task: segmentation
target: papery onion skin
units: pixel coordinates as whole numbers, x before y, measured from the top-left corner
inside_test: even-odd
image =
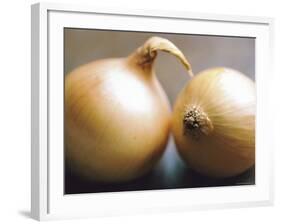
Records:
[[[170,121],[169,106],[165,95],[154,75],[155,74],[142,74],[142,70],[136,71],[135,67],[127,67],[125,58],[108,61],[99,61],[83,66],[67,76],[66,85],[66,143],[66,147],[68,158],[71,162],[71,166],[80,174],[88,178],[92,178],[98,181],[126,181],[142,175],[148,171],[160,157],[166,145],[168,137]]]
[[[171,43],[164,38],[152,37],[142,46],[126,58],[122,58],[98,60],[78,68],[66,76],[65,83],[65,122],[66,162],[71,170],[81,176],[90,180],[105,182],[122,182],[132,180],[148,172],[160,158],[166,146],[168,140],[171,118],[170,106],[166,96],[154,73],[153,63],[159,49],[173,54],[180,59],[187,68],[189,64],[185,61],[181,52]]]
[[[172,130],[177,148],[180,155],[192,169],[204,175],[217,178],[231,177],[242,173],[254,165],[255,161],[255,86],[254,82],[239,72],[232,69],[220,67],[222,68],[216,68],[208,69],[198,74],[186,85],[177,98],[174,107],[172,125]],[[199,117],[199,122],[195,122],[192,116]],[[198,115],[194,115],[195,110]]]

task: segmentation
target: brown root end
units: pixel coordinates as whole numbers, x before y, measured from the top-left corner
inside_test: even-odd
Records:
[[[193,106],[187,108],[184,113],[183,122],[183,131],[184,135],[189,135],[193,136],[193,138],[197,139],[201,137],[202,136],[206,136],[210,134],[213,130],[214,129],[213,125],[211,121],[207,115],[200,107]]]

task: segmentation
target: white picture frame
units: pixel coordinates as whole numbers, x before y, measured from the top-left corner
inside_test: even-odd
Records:
[[[271,102],[267,100],[270,90],[272,74],[271,68],[273,41],[273,18],[222,15],[182,12],[153,11],[112,9],[99,9],[89,6],[39,3],[32,6],[32,129],[32,164],[31,175],[32,179],[31,188],[31,213],[33,218],[40,220],[89,217],[158,212],[184,211],[190,209],[201,209],[269,205],[273,204],[273,167],[272,136],[270,132],[270,114]],[[256,78],[257,100],[256,135],[256,185],[244,186],[181,189],[149,191],[67,195],[63,194],[63,56],[63,27],[89,28],[119,30],[150,31],[181,33],[213,35],[240,36],[248,36],[256,38]]]

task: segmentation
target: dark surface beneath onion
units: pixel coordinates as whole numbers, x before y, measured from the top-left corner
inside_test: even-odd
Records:
[[[66,166],[65,171],[65,180],[64,185],[65,194],[93,193],[108,192],[132,191],[147,190],[155,190],[187,188],[208,187],[230,186],[249,185],[255,184],[255,166],[238,176],[229,178],[219,179],[210,178],[199,174],[190,169],[180,158],[176,151],[174,143],[171,137],[164,155],[152,171],[148,174],[136,180],[127,183],[109,184],[102,184],[85,180],[71,172]]]

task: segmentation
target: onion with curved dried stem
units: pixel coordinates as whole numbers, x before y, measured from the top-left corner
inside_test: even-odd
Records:
[[[167,52],[177,57],[189,71],[191,69],[189,64],[180,50],[168,40],[158,37],[152,37],[134,52],[126,58],[112,58],[95,61],[79,67],[66,76],[65,83],[65,125],[66,161],[69,167],[81,176],[97,181],[108,182],[120,182],[134,179],[148,172],[158,160],[164,151],[168,139],[170,124],[170,112],[169,105],[166,95],[156,77],[153,66],[158,50]]]

